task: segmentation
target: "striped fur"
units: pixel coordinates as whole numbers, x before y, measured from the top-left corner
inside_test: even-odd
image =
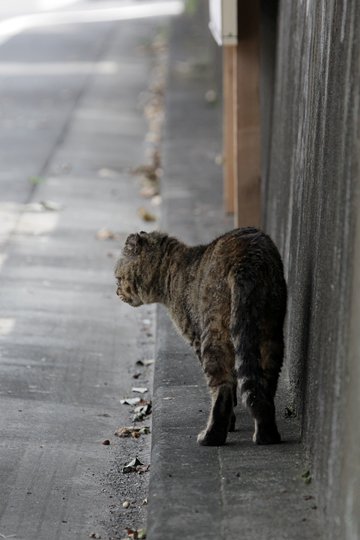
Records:
[[[281,259],[277,249],[269,237],[257,229],[245,228],[232,231],[204,246],[188,247],[174,238],[159,232],[134,234],[129,236],[124,246],[123,255],[116,265],[115,273],[118,283],[117,294],[124,301],[134,306],[158,301],[166,306],[177,328],[192,347],[201,362],[210,390],[212,405],[206,428],[199,434],[198,443],[205,445],[220,445],[225,443],[228,431],[235,429],[235,416],[237,376],[239,380],[241,400],[252,416],[255,424],[254,441],[259,444],[278,443],[280,439],[275,420],[274,397],[283,360],[283,325],[286,308],[286,287]]]

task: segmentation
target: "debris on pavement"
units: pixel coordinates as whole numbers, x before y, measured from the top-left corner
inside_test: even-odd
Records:
[[[138,404],[141,402],[141,398],[139,397],[135,397],[133,398],[129,398],[121,399],[120,402],[122,404],[133,406]]]
[[[125,474],[135,472],[139,474],[141,474],[148,471],[150,467],[150,465],[145,465],[136,457],[124,466],[122,470],[123,474]]]
[[[144,426],[140,428],[133,426],[129,426],[131,427],[122,427],[117,429],[114,433],[114,435],[123,438],[131,437],[136,439],[140,437],[142,435],[151,433],[149,427],[145,426]]]
[[[143,360],[138,360],[136,363],[136,365],[140,366],[144,366],[147,367],[154,364],[154,360],[152,359],[147,359]]]
[[[306,470],[301,476],[305,484],[310,484],[312,480],[311,474],[309,470]]]
[[[148,390],[148,388],[144,387],[133,387],[132,390],[133,392],[138,393],[142,393],[142,394],[147,392]]]
[[[142,528],[140,529],[133,529],[127,528],[126,530],[128,537],[129,538],[135,540],[145,540],[146,538],[146,530]]]
[[[158,196],[159,190],[159,188],[155,185],[151,185],[150,183],[146,183],[140,190],[139,194],[143,197],[148,199],[152,199]]]
[[[106,440],[102,441],[102,444],[106,446],[110,445],[110,441],[109,439],[105,439]]]
[[[162,199],[160,195],[153,195],[151,199],[151,204],[154,206],[160,206],[162,201]]]
[[[147,208],[141,207],[138,210],[138,214],[141,219],[146,222],[155,222],[157,219],[157,217],[146,209]]]
[[[135,407],[134,412],[135,413],[133,419],[134,422],[138,422],[144,420],[146,416],[150,415],[152,411],[152,406],[151,402],[147,402],[146,404]]]
[[[112,231],[112,230],[105,228],[101,228],[96,234],[96,239],[101,240],[116,240],[120,239],[120,235],[119,234]]]
[[[101,535],[97,533],[93,532],[89,534],[89,537],[92,538],[97,539],[101,539]]]

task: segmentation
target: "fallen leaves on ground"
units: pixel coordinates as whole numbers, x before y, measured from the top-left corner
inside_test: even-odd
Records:
[[[311,474],[309,470],[306,470],[301,476],[305,484],[310,484],[312,480]]]
[[[133,419],[134,422],[138,422],[144,420],[146,416],[150,415],[152,411],[152,406],[151,402],[146,402],[145,404],[135,407],[134,412],[135,413]]]
[[[146,367],[154,364],[154,360],[152,359],[147,359],[143,360],[138,360],[136,363],[136,365],[141,366],[146,366]]]
[[[157,171],[161,164],[157,161],[156,160],[153,164],[141,165],[131,171],[133,175],[141,175],[145,176],[148,180],[155,181],[157,180]]]
[[[126,474],[135,472],[139,474],[142,474],[148,471],[150,467],[150,465],[145,465],[136,457],[129,462],[129,463],[124,466],[122,470],[123,474]]]
[[[135,397],[133,398],[129,398],[121,399],[120,402],[122,404],[133,406],[138,404],[142,401],[140,397]]]
[[[140,529],[133,529],[127,528],[126,530],[128,537],[129,538],[135,540],[145,540],[146,538],[146,530],[142,528]]]
[[[156,216],[150,212],[145,208],[144,207],[140,207],[138,210],[138,214],[141,219],[146,222],[153,222],[157,220]]]
[[[105,228],[101,228],[96,234],[96,239],[101,240],[116,240],[120,239],[120,235],[119,234],[112,231],[112,230]]]
[[[134,387],[133,386],[132,391],[136,393],[140,393],[142,394],[147,392],[148,390],[148,388],[144,387]]]
[[[140,437],[142,435],[151,433],[149,427],[145,426],[140,428],[133,426],[129,426],[131,427],[121,427],[117,429],[114,433],[114,435],[123,438],[131,437],[136,439]]]
[[[149,183],[143,181],[143,185],[139,193],[142,197],[149,199],[156,198],[154,197],[158,196],[159,191],[159,187],[155,184],[153,185]]]

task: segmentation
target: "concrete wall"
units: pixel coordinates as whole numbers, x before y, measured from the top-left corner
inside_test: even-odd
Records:
[[[284,258],[289,290],[286,366],[298,413],[302,415],[303,435],[312,472],[319,487],[319,499],[329,525],[329,539],[360,539],[360,491],[359,487],[360,469],[360,341],[360,228],[357,218],[359,214],[359,115],[360,3],[356,0],[340,1],[330,0],[304,1],[283,0],[279,3],[273,109],[269,148],[263,158],[265,204],[264,209],[264,226],[278,244]]]

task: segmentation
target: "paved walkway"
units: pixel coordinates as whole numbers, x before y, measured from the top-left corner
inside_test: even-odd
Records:
[[[304,459],[304,450],[298,442],[299,427],[295,419],[285,418],[285,407],[291,408],[291,400],[283,377],[278,397],[278,425],[284,441],[282,445],[256,446],[252,443],[252,423],[246,412],[237,407],[237,431],[229,435],[227,444],[219,448],[199,447],[196,442],[197,433],[205,426],[209,407],[209,397],[198,361],[173,328],[164,310],[158,309],[157,359],[155,368],[152,461],[149,499],[148,540],[176,539],[190,540],[314,540],[320,537],[314,496]],[[218,91],[219,74],[214,72],[214,48],[203,20],[175,19],[172,25],[166,135],[163,151],[164,167],[162,223],[165,230],[192,244],[207,242],[233,226],[230,220],[224,217],[222,202],[221,168],[216,164],[216,156],[222,151],[221,133],[222,119],[220,103],[207,98],[209,89]]]
[[[150,438],[118,439],[113,434],[116,428],[132,423],[129,408],[120,404],[120,398],[132,395],[133,375],[140,371],[136,386],[150,386],[151,373],[135,361],[153,357],[153,307],[134,310],[115,300],[112,268],[121,243],[129,231],[149,228],[137,216],[138,207],[144,205],[138,194],[139,187],[128,169],[144,163],[146,126],[137,97],[147,88],[151,64],[146,48],[159,22],[138,20],[132,23],[63,27],[56,32],[27,32],[0,47],[1,90],[0,103],[4,127],[0,148],[1,171],[0,292],[2,308],[0,318],[0,535],[25,540],[70,540],[96,537],[122,539],[125,527],[136,528],[144,526],[146,508],[143,504],[149,475],[124,475],[121,468],[135,455],[148,464]],[[163,310],[158,310],[158,323],[150,487],[148,511],[148,540],[178,539],[313,540],[319,537],[312,487],[301,478],[306,469],[296,420],[283,417],[289,399],[284,380],[278,406],[280,430],[286,442],[274,447],[255,447],[251,442],[251,424],[245,413],[239,410],[237,423],[240,429],[229,436],[229,443],[223,448],[199,448],[195,436],[206,420],[209,397],[197,362],[176,333]],[[232,226],[221,205],[221,170],[215,161],[221,150],[221,111],[219,103],[205,97],[208,90],[219,91],[220,73],[216,73],[205,23],[185,17],[173,21],[165,139],[162,220],[163,228],[191,243],[206,242]],[[105,240],[106,228],[117,233],[116,240]],[[130,508],[121,506],[126,499]],[[56,64],[56,72],[47,69]]]
[[[131,424],[131,408],[120,404],[121,397],[133,397],[132,386],[150,387],[151,368],[136,366],[136,360],[153,357],[153,308],[130,309],[116,299],[113,266],[123,240],[130,231],[147,227],[137,215],[137,208],[143,204],[136,179],[128,170],[145,162],[147,124],[140,104],[148,87],[153,58],[147,48],[161,22],[153,20],[33,30],[14,37],[0,48],[0,104],[3,128],[0,147],[1,221],[0,288],[1,306],[0,327],[0,537],[27,540],[86,540],[93,533],[105,538],[123,538],[125,527],[138,528],[145,524],[146,508],[144,504],[149,473],[122,475],[122,467],[136,455],[145,464],[149,463],[150,438],[120,439],[114,436],[116,428]],[[116,240],[106,240],[106,230],[96,237],[103,228],[116,232]],[[131,502],[128,509],[122,507],[125,500]]]

